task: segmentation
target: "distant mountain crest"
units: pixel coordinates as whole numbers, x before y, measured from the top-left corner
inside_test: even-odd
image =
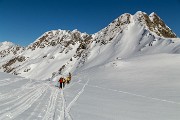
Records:
[[[7,56],[11,54],[16,55],[18,53],[22,52],[24,48],[18,45],[15,45],[15,44],[11,42],[6,41],[1,43],[0,44],[0,56],[1,58]]]
[[[0,44],[0,51],[3,50],[7,49],[15,45],[16,44],[14,44],[11,42],[6,41],[1,43]]]
[[[136,16],[138,20],[139,21],[144,25],[151,31],[157,34],[158,36],[168,38],[175,38],[177,37],[175,33],[165,24],[159,16],[155,13],[154,12],[149,15],[149,17],[146,13],[139,11],[133,16]]]
[[[149,15],[143,12],[139,11],[132,15],[128,13],[123,14],[113,21],[106,27],[94,34],[90,35],[86,33],[81,33],[80,31],[76,30],[71,31],[67,30],[55,30],[49,31],[45,33],[37,39],[31,44],[25,48],[19,46],[9,42],[0,43],[0,71],[6,72],[26,77],[37,79],[46,79],[57,75],[76,71],[80,68],[86,69],[88,67],[92,67],[96,65],[103,64],[109,61],[113,61],[119,59],[125,59],[129,57],[141,55],[161,53],[180,53],[180,42],[175,41],[180,41],[176,36],[176,35],[162,20],[156,13],[152,13]]]
[[[86,38],[90,36],[91,35],[85,34],[87,33],[82,33],[77,30],[70,31],[64,30],[51,30],[53,31],[49,31],[45,33],[35,41],[35,42],[28,46],[28,49],[30,49],[34,50],[36,48],[43,48],[49,46],[56,46],[58,44],[62,44],[66,47],[70,44],[74,44],[74,42],[81,41],[85,40]]]
[[[123,14],[113,21],[106,27],[101,30],[93,35],[95,40],[100,43],[103,44],[105,44],[112,40],[115,36],[121,32],[121,34],[126,27],[130,24],[134,24],[135,23],[145,27],[145,28],[158,36],[166,38],[175,38],[177,37],[175,33],[163,22],[157,14],[153,12],[149,16],[144,12],[139,11],[132,15],[128,13]]]

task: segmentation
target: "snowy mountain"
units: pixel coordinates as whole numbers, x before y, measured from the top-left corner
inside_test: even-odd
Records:
[[[46,32],[31,44],[24,48],[8,42],[0,43],[0,51],[1,55],[0,64],[0,120],[37,120],[122,120],[179,120],[180,118],[180,79],[179,75],[180,67],[180,39],[176,38],[176,34],[165,24],[157,14],[153,13],[149,15],[140,11],[132,15],[127,13],[120,16],[103,29],[96,33],[91,35],[75,30],[71,31],[63,30],[54,30]],[[71,83],[66,85],[61,91],[58,87],[58,81],[61,76],[66,76],[70,71],[72,75]]]
[[[10,65],[16,62],[12,59],[13,56],[17,56],[18,55],[22,52],[24,51],[24,47],[22,47],[18,45],[16,45],[10,42],[5,41],[5,42],[0,43],[0,69],[5,69],[2,71],[6,72],[10,72],[12,70],[7,67],[3,65],[7,63],[7,61],[10,61],[9,64]]]
[[[34,42],[24,49],[21,53],[13,55],[11,55],[11,59],[3,63],[1,70],[6,72],[16,74],[14,75],[19,75],[32,78],[36,78],[39,79],[39,75],[41,79],[46,79],[52,76],[52,73],[60,70],[65,63],[66,65],[68,61],[72,61],[72,58],[75,59],[81,54],[81,50],[79,49],[84,49],[86,43],[91,39],[91,35],[89,35],[85,33],[80,33],[80,32],[76,30],[72,31],[58,30],[54,30],[45,33]]]
[[[6,41],[1,43],[0,44],[0,51],[7,49],[15,45],[11,42]]]
[[[24,48],[18,45],[16,45],[11,42],[9,42],[5,41],[5,42],[0,43],[0,54],[1,56],[0,57],[3,58],[4,58],[11,55],[15,55],[21,53],[24,49]]]
[[[77,30],[70,31],[64,30],[54,30],[46,32],[31,44],[24,49],[13,48],[13,50],[5,49],[9,51],[18,50],[19,52],[15,54],[8,54],[11,59],[1,60],[0,62],[2,66],[0,70],[17,75],[29,78],[38,79],[47,79],[55,76],[61,74],[66,74],[71,71],[72,72],[78,71],[80,69],[86,69],[98,65],[104,64],[111,61],[118,59],[122,59],[127,58],[134,56],[162,53],[180,53],[180,41],[172,31],[161,19],[157,14],[153,13],[148,16],[146,13],[139,11],[133,15],[127,13],[122,15],[109,24],[108,26],[93,35],[89,35],[85,33],[82,33]],[[5,53],[2,50],[1,53]]]

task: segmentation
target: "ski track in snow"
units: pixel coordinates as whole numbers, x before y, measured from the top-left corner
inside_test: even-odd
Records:
[[[37,88],[35,88],[33,89],[29,91],[30,90],[24,91],[21,92],[26,92],[21,94],[20,92],[16,97],[17,98],[12,98],[12,100],[8,100],[8,102],[2,104],[2,101],[0,107],[5,105],[13,103],[17,103],[17,101],[19,101],[29,96],[34,93],[34,92]],[[36,86],[38,87],[40,85]],[[0,113],[1,113],[1,112],[0,111]]]
[[[32,83],[31,79],[30,81],[29,81],[22,87],[15,89],[11,90],[11,91],[4,94],[0,95],[0,101],[6,99],[11,98],[9,97],[17,96],[17,95],[22,93],[23,91],[24,90],[30,88],[28,87],[32,85],[33,84],[34,84],[34,82]]]
[[[62,102],[61,106],[60,115],[58,119],[59,120],[64,120],[65,118],[65,104],[64,93],[62,89],[61,91],[61,98]]]
[[[161,102],[164,102],[172,104],[176,104],[180,105],[180,103],[174,101],[166,100],[158,98],[150,97],[129,92],[114,89],[99,87],[101,86],[96,86],[88,84],[90,80],[88,79],[85,83],[81,83],[82,79],[89,78],[86,76],[82,77],[79,77],[79,80],[75,82],[71,82],[71,84],[67,85],[64,89],[60,90],[59,89],[54,87],[50,84],[42,81],[41,82],[30,80],[32,79],[29,80],[25,83],[19,88],[14,88],[14,89],[3,94],[0,94],[0,120],[8,120],[12,119],[17,120],[23,120],[24,118],[24,114],[22,113],[28,114],[26,120],[73,120],[73,118],[70,114],[71,109],[73,106],[84,92],[86,86],[92,87],[109,91],[116,92],[123,94],[131,95],[135,97],[140,97],[144,99],[149,99]],[[79,84],[83,85],[82,87],[71,101],[70,101],[68,105],[67,104],[66,99],[64,94],[64,90],[68,89],[75,85],[75,84]],[[17,81],[24,80],[21,78],[19,78],[14,79],[6,79],[0,80],[1,84],[1,86],[6,86],[8,81],[12,83],[19,82]]]
[[[66,106],[67,105],[66,100],[64,94],[64,90],[65,90],[72,87],[73,86],[78,83],[81,82],[81,76],[77,82],[73,82],[63,89],[62,89],[60,94],[61,96],[61,103],[60,101],[58,106],[59,108],[60,109],[56,110],[60,112],[60,116],[58,116],[57,120],[73,120],[72,116],[70,114],[70,110],[75,103],[83,92],[84,92],[84,90],[89,81],[89,78],[88,80],[83,86],[82,88],[72,100],[69,104],[70,105]]]
[[[153,97],[151,97],[143,95],[136,94],[129,92],[118,90],[106,88],[101,87],[97,86],[91,85],[86,84],[88,86],[101,89],[107,90],[120,93],[131,95],[137,97],[139,97],[149,99],[158,101],[163,102],[174,104],[176,104],[180,105],[180,103],[178,102],[173,101],[169,100],[162,99]],[[80,84],[84,84],[85,83],[78,83]]]
[[[25,111],[26,110],[31,107],[31,106],[44,92],[47,88],[47,86],[45,85],[41,87],[39,87],[34,91],[31,93],[30,93],[19,101],[20,102],[17,102],[13,105],[5,109],[0,111],[1,117],[0,115],[0,119],[6,120],[7,118],[7,120],[11,118],[11,119],[14,118]]]
[[[56,102],[59,90],[58,90],[54,88],[53,90],[52,88],[52,92],[53,92],[50,97],[50,100],[48,105],[47,110],[45,114],[45,115],[42,120],[53,120],[53,118],[55,111]]]
[[[0,119],[3,120],[16,119],[16,117],[20,117],[22,113],[29,109],[35,103],[37,104],[35,108],[34,107],[35,112],[37,109],[43,109],[39,107],[42,106],[40,105],[45,104],[41,101],[46,97],[45,96],[48,98],[50,97],[46,112],[44,116],[43,120],[49,120],[53,119],[54,112],[55,108],[56,101],[59,90],[50,87],[49,84],[45,83],[38,83],[37,81],[33,82],[31,81],[33,80],[30,80],[25,83],[25,84],[18,88],[13,89],[3,94],[1,92],[0,97]],[[6,79],[0,80],[1,85],[0,86],[4,86],[24,80],[24,78],[22,78],[8,79],[10,78]],[[33,116],[36,113],[32,112],[31,112],[28,117],[27,120],[30,120]],[[50,88],[51,88],[51,96],[47,96],[47,89]],[[41,102],[35,102],[40,98],[42,99],[38,100]]]
[[[25,119],[28,120],[34,119],[43,120],[73,120],[72,116],[70,115],[70,111],[72,107],[79,98],[84,91],[86,86],[92,87],[100,89],[107,90],[124,94],[133,95],[131,96],[140,97],[145,99],[149,99],[157,101],[180,105],[180,103],[173,101],[158,98],[146,96],[129,92],[113,89],[100,87],[100,86],[89,85],[89,78],[85,83],[81,83],[81,77],[77,82],[73,82],[66,87],[64,89],[60,90],[57,88],[55,88],[47,83],[40,82],[40,83],[30,80],[20,87],[21,88],[14,89],[9,92],[0,95],[0,119],[5,120],[14,119],[20,117],[22,113],[29,109],[35,103],[34,107],[30,111],[29,116]],[[82,88],[69,103],[68,105],[67,105],[64,93],[64,90],[68,89],[75,85],[76,84],[80,84],[84,86]],[[10,79],[5,79],[1,80],[1,86],[6,85],[7,81],[9,81],[10,83]],[[17,82],[24,79],[20,78],[20,79],[15,78],[17,79],[11,80],[11,84],[12,83]],[[5,109],[5,106],[9,106],[7,107]],[[40,102],[35,102],[38,101]]]
[[[1,85],[2,83],[10,81],[10,78],[4,78],[6,79],[2,79],[0,82]]]
[[[65,116],[66,114],[65,119],[66,117],[70,120],[72,120],[72,119],[69,113],[70,111],[70,110],[74,104],[78,99],[82,93],[83,93],[86,86],[87,84],[88,86],[89,78],[88,80],[84,85],[81,90],[80,92],[79,90],[79,92],[69,104],[66,108],[65,111]]]
[[[48,84],[48,88],[41,98],[37,100],[37,101],[32,110],[31,109],[32,113],[31,111],[31,116],[28,117],[27,120],[33,120],[31,119],[35,120],[34,119],[42,120],[44,116],[44,115],[48,116],[48,112],[46,111],[50,111],[48,106],[50,104],[50,100],[53,98],[51,97],[54,91],[52,91],[52,89]]]
[[[21,78],[19,79],[17,78],[13,80],[9,79],[4,80],[6,81],[0,81],[4,83],[0,83],[0,86],[3,86],[8,85],[15,82],[23,80],[25,80],[25,78]]]
[[[37,120],[73,120],[70,114],[69,113],[71,108],[78,99],[83,92],[86,85],[87,85],[88,81],[87,82],[79,92],[73,99],[69,104],[70,105],[66,106],[66,100],[64,94],[64,90],[71,88],[73,86],[81,81],[73,82],[65,87],[64,89],[60,90],[58,88],[54,88],[51,84],[43,82],[34,81],[30,79],[19,87],[13,88],[13,89],[2,94],[1,92],[0,97],[0,120],[11,120],[9,119],[19,120],[19,119],[23,120],[25,115],[26,117],[27,115],[26,120],[32,120],[30,119]],[[1,86],[5,86],[14,83],[15,83],[25,79],[23,78],[19,78],[11,79],[13,78],[9,78],[1,80],[0,79]]]
[[[76,84],[81,82],[81,80],[76,81],[78,82],[70,82],[72,83],[68,85],[68,86],[63,89],[64,90],[65,90],[69,88],[70,88]]]
[[[30,120],[34,118],[31,117],[35,116],[39,111],[37,110],[41,108],[40,107],[42,103],[43,102],[39,102],[33,110],[33,111],[30,116],[28,116],[26,120]],[[46,95],[47,95],[47,89],[46,91],[39,101],[43,101],[44,100]]]

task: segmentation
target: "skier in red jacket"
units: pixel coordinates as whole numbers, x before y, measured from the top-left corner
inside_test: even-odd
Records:
[[[60,89],[62,89],[63,85],[63,80],[62,76],[59,80],[60,85],[59,88]]]

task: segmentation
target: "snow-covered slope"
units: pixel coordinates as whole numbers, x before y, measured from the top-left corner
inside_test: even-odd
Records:
[[[10,60],[9,58],[3,61],[4,62],[0,61],[1,66],[1,70],[13,74],[35,79],[47,79],[55,76],[61,74],[66,74],[69,72],[73,72],[79,69],[83,70],[94,66],[104,64],[111,61],[118,59],[131,58],[129,57],[138,56],[151,54],[166,53],[180,53],[180,41],[168,26],[154,13],[150,14],[149,16],[143,12],[139,11],[133,15],[127,13],[120,16],[111,23],[106,27],[93,35],[89,35],[85,33],[82,33],[77,30],[70,31],[64,30],[54,30],[46,32],[35,41],[18,54],[10,56]]]
[[[54,87],[52,82],[47,81],[27,79],[3,73],[0,73],[0,119],[5,120],[12,120],[10,119],[19,120],[36,120],[34,119],[43,120],[73,120],[121,120],[119,119],[128,120],[180,120],[180,89],[179,78],[180,54],[157,54],[155,55],[147,55],[139,57],[135,57],[130,59],[117,60],[101,65],[92,67],[83,71],[74,73],[72,76],[72,80],[70,84],[65,86],[64,90],[60,90],[56,87]]]
[[[148,119],[155,120],[176,120],[180,119],[179,86],[179,65],[180,55],[174,54],[158,54],[154,55],[147,55],[139,57],[135,57],[130,59],[118,60],[113,61],[102,65],[92,67],[81,72],[77,72],[76,77],[74,81],[77,81],[74,86],[66,90],[64,90],[67,100],[71,98],[74,94],[81,93],[76,101],[74,101],[70,112],[73,119],[78,120],[84,120],[82,119],[91,120],[93,119],[98,120],[144,120]],[[79,88],[81,92],[78,91]],[[70,92],[75,91],[72,93]],[[85,86],[85,88],[82,87]]]

